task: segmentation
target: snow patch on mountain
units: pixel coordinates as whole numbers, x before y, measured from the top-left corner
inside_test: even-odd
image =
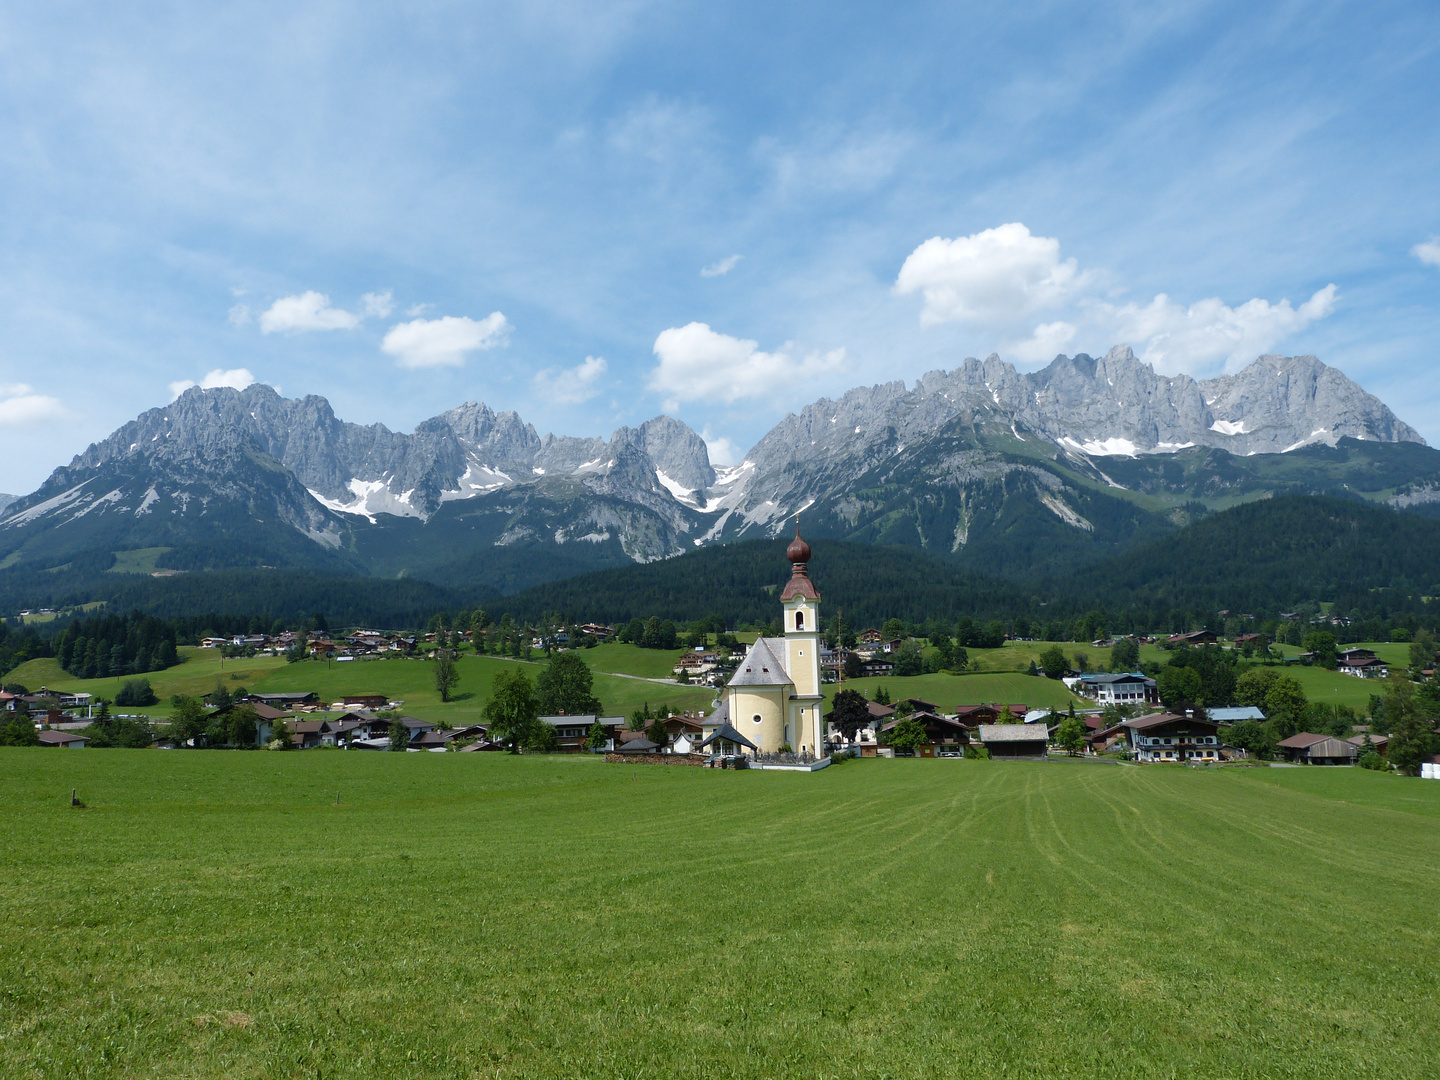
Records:
[[[335,512],[363,516],[372,524],[376,523],[375,514],[384,513],[395,516],[425,518],[423,512],[412,503],[413,488],[395,495],[385,480],[366,481],[354,477],[349,482],[348,487],[355,497],[350,502],[331,499],[312,489],[307,489],[312,497],[323,506]]]

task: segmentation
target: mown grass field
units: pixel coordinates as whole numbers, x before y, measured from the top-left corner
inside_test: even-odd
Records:
[[[609,765],[591,758],[316,753],[0,750],[0,811],[13,824],[0,855],[0,1076],[11,1077],[1137,1077],[1433,1077],[1440,990],[1440,784],[1345,770],[1193,770],[1072,762],[861,761],[809,776]],[[72,786],[89,806],[68,807]]]

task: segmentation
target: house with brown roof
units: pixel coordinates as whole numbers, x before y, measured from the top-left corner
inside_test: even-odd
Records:
[[[40,746],[50,746],[60,748],[85,748],[90,740],[86,737],[70,731],[50,730],[45,730],[37,733]]]
[[[1377,657],[1373,651],[1365,649],[1348,649],[1338,653],[1338,673],[1361,678],[1386,678],[1389,674],[1388,664]]]
[[[930,711],[916,711],[905,716],[894,718],[880,728],[882,736],[889,735],[900,724],[910,718],[924,726],[927,741],[916,748],[916,755],[922,757],[935,757],[937,752],[961,751],[970,744],[970,737],[966,727],[961,721]]]
[[[1166,639],[1166,645],[1187,645],[1194,646],[1218,643],[1218,638],[1216,634],[1207,630],[1172,635]]]
[[[1357,748],[1357,753],[1362,755],[1367,752],[1365,745],[1367,735],[1370,741],[1370,748],[1379,755],[1386,756],[1388,749],[1389,736],[1365,731],[1351,736],[1345,740]]]
[[[1358,747],[1350,742],[1333,736],[1302,732],[1281,741],[1276,745],[1287,761],[1306,764],[1327,765],[1352,765],[1359,755]]]
[[[1193,710],[1183,714],[1165,712],[1123,721],[1117,727],[1124,731],[1134,760],[1142,762],[1219,762],[1222,758],[1218,723],[1198,717]]]

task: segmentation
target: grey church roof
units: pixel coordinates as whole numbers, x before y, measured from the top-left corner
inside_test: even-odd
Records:
[[[725,741],[750,748],[752,750],[757,750],[756,745],[727,723],[722,726],[700,744],[702,749],[715,743]]]
[[[732,687],[755,686],[759,687],[791,685],[793,681],[786,671],[778,650],[783,650],[783,639],[769,639],[762,637],[756,640],[728,684]]]
[[[721,726],[729,723],[730,719],[729,710],[729,699],[724,697],[704,722],[704,727]]]

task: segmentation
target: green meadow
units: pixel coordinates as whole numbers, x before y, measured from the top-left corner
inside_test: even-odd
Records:
[[[465,653],[457,661],[462,676],[450,702],[442,704],[433,684],[433,666],[423,659],[358,660],[343,662],[308,660],[292,664],[279,657],[222,659],[218,650],[182,647],[179,651],[186,661],[174,667],[145,675],[162,702],[148,709],[128,708],[120,711],[149,713],[161,718],[169,714],[168,698],[177,693],[204,695],[219,682],[232,689],[242,686],[253,692],[316,691],[326,703],[350,693],[384,693],[405,703],[405,712],[425,721],[445,720],[455,727],[479,721],[497,673],[506,665],[519,664],[534,678],[544,661],[527,662]],[[609,714],[627,714],[645,703],[669,703],[677,709],[708,709],[714,692],[700,687],[657,682],[630,669],[644,668],[623,652],[616,652],[614,665],[595,664],[594,690]],[[125,679],[78,680],[63,671],[56,660],[47,658],[29,661],[6,675],[7,682],[68,692],[87,691],[112,701]],[[645,653],[631,646],[614,646],[582,651],[584,656],[610,648]],[[679,653],[662,653],[667,672]]]
[[[168,697],[177,693],[204,695],[218,682],[259,692],[315,690],[328,702],[348,693],[377,692],[405,701],[406,712],[428,721],[444,720],[456,726],[478,721],[496,675],[503,665],[521,661],[463,653],[458,661],[462,678],[451,703],[441,703],[433,685],[432,666],[419,659],[360,660],[340,663],[309,660],[293,665],[278,657],[222,659],[217,650],[181,647],[184,664],[147,675],[162,703],[144,711],[161,718],[169,714]],[[972,668],[964,673],[848,680],[844,685],[871,696],[881,685],[895,698],[916,697],[933,702],[945,710],[983,703],[1021,703],[1044,708],[1087,707],[1090,703],[1071,694],[1060,682],[1025,674],[1031,662],[1053,642],[1007,642],[1003,648],[968,651]],[[668,703],[677,709],[708,710],[714,694],[703,687],[674,684],[672,670],[683,650],[652,650],[626,644],[609,643],[578,652],[595,673],[595,691],[609,714],[627,714],[643,704]],[[1383,692],[1379,680],[1364,680],[1321,669],[1293,665],[1284,669],[1300,682],[1310,700],[1364,710],[1371,694]],[[28,661],[6,676],[8,682],[71,692],[84,691],[113,700],[125,679],[78,680],[64,672],[53,658]],[[1059,643],[1069,657],[1084,653],[1091,671],[1108,670],[1110,651],[1075,643]],[[1385,643],[1373,648],[1393,663],[1404,664],[1408,646]],[[1171,654],[1152,646],[1144,646],[1141,658],[1164,663]],[[542,657],[526,666],[533,676],[544,661]],[[837,686],[826,686],[826,698],[832,698]]]
[[[11,824],[0,857],[0,1074],[8,1078],[115,1077],[681,1077],[1434,1077],[1440,1017],[1440,784],[1351,770],[1135,767],[1095,762],[851,761],[813,775],[608,765],[592,757],[316,752],[60,751],[0,748],[0,811]]]

